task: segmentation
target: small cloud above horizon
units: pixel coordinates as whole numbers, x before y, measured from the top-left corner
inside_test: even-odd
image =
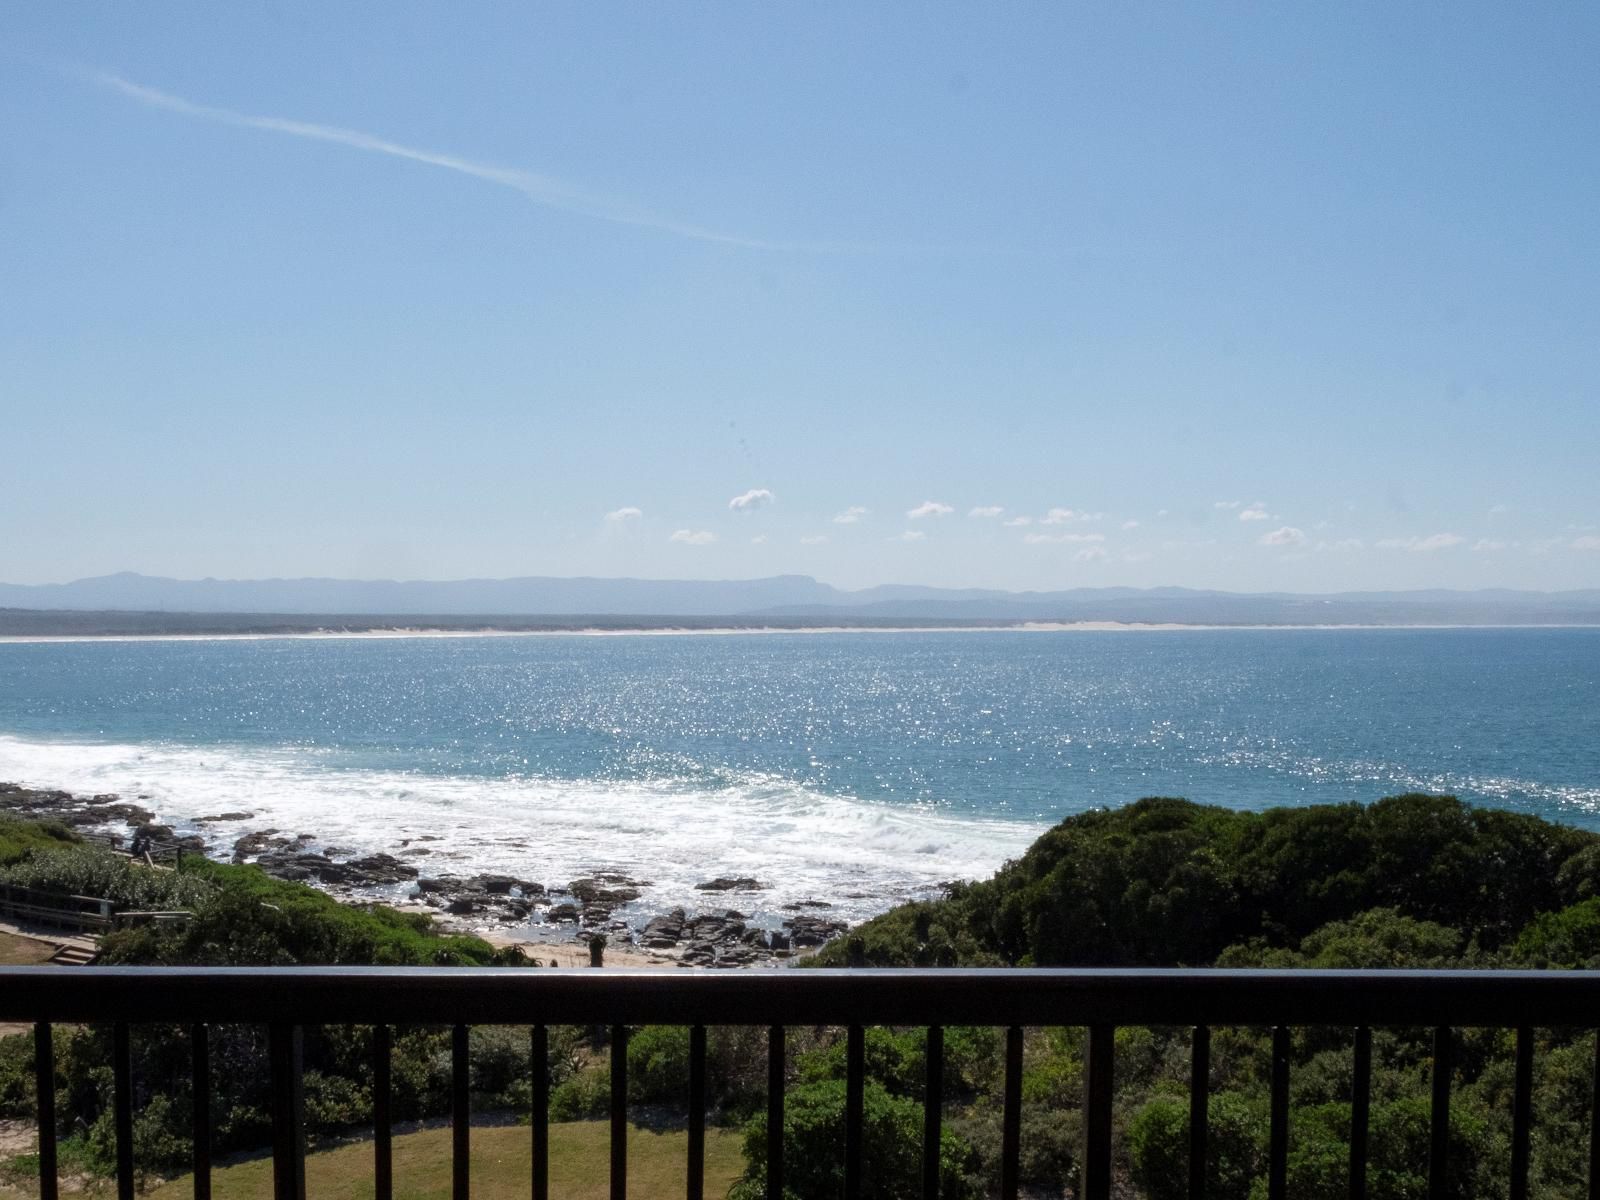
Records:
[[[644,514],[641,508],[634,506],[625,506],[609,512],[604,516],[607,522],[619,523],[641,518]]]
[[[980,506],[970,509],[968,513],[969,518],[982,518],[987,519],[1000,517],[1005,511],[1004,506],[994,505]]]
[[[765,488],[754,488],[734,497],[728,503],[728,508],[735,512],[752,511],[774,502],[775,498],[773,492]]]
[[[849,507],[835,515],[831,521],[836,524],[845,525],[860,523],[869,511],[866,507],[856,505]]]
[[[1238,512],[1237,519],[1242,522],[1263,521],[1272,519],[1262,502],[1258,501]]]
[[[818,545],[827,543],[830,539],[825,535],[804,535],[799,539],[800,545]]]
[[[1056,525],[1077,522],[1090,522],[1102,519],[1103,513],[1094,513],[1062,507],[1052,507],[1039,522],[1045,525]]]
[[[930,517],[941,517],[946,516],[954,512],[953,506],[933,500],[928,500],[906,512],[907,518],[914,520]]]
[[[1278,547],[1296,547],[1305,546],[1307,539],[1305,533],[1300,529],[1289,526],[1284,526],[1278,529],[1262,535],[1258,540],[1258,544],[1265,546]]]
[[[1430,553],[1459,546],[1467,540],[1463,537],[1453,533],[1443,532],[1425,537],[1393,538],[1382,539],[1374,543],[1379,549],[1398,549],[1418,553]]]
[[[1098,533],[1079,534],[1075,533],[1030,533],[1023,536],[1023,541],[1027,544],[1080,544],[1105,542],[1105,535]]]
[[[916,542],[925,540],[926,536],[925,532],[918,530],[907,530],[888,539],[893,540],[907,542]]]
[[[717,541],[716,535],[710,531],[702,530],[696,531],[685,528],[674,531],[668,538],[669,542],[681,543],[692,545],[705,545]]]

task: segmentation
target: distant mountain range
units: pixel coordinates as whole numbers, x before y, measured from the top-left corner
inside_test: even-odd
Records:
[[[762,620],[809,625],[835,620],[876,624],[897,620],[958,622],[1079,621],[1244,625],[1316,624],[1513,625],[1600,624],[1600,589],[1560,592],[1431,590],[1319,594],[1222,592],[1175,588],[1081,588],[1047,593],[889,585],[847,592],[802,575],[726,581],[532,577],[443,581],[342,580],[322,578],[246,580],[177,580],[126,572],[60,584],[34,585],[0,584],[0,609],[155,614],[259,614],[301,618],[334,614],[374,627],[424,616],[448,618],[451,626],[467,624],[462,618],[483,617],[486,624],[526,624],[525,618],[561,618],[564,624],[587,617],[656,619],[736,618],[745,625]],[[305,618],[281,624],[315,625]]]

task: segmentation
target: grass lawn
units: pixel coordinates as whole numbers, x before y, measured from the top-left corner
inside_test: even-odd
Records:
[[[604,1200],[609,1194],[609,1122],[588,1121],[553,1124],[549,1130],[551,1195],[562,1200]],[[523,1200],[529,1194],[531,1158],[530,1131],[527,1126],[473,1128],[471,1164],[473,1200]],[[657,1133],[632,1126],[629,1136],[628,1194],[638,1200],[677,1198],[684,1194],[688,1136],[682,1131]],[[395,1137],[393,1147],[395,1200],[449,1197],[451,1130],[440,1128]],[[307,1160],[307,1193],[320,1200],[369,1200],[373,1196],[371,1143],[365,1142],[310,1155]],[[705,1196],[723,1198],[744,1167],[738,1132],[708,1128],[706,1132]],[[270,1200],[272,1193],[271,1159],[263,1158],[213,1171],[214,1200]],[[189,1178],[183,1176],[147,1194],[154,1200],[190,1200],[194,1192]]]
[[[6,933],[0,933],[0,966],[23,966],[41,963],[49,959],[54,952],[54,948],[47,943]]]

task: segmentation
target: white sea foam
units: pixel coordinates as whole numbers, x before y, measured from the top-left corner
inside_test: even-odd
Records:
[[[652,882],[639,902],[622,915],[637,925],[651,913],[680,905],[691,910],[736,905],[766,923],[776,923],[785,904],[820,899],[834,904],[832,915],[859,920],[904,899],[931,894],[946,880],[981,878],[1024,849],[1045,827],[1037,823],[954,817],[931,807],[901,807],[824,794],[769,775],[736,777],[717,789],[667,779],[642,782],[442,777],[400,772],[330,770],[313,751],[197,748],[174,745],[45,741],[0,736],[0,779],[83,794],[113,792],[153,810],[160,821],[204,835],[221,854],[245,831],[268,828],[315,835],[318,845],[360,852],[395,852],[406,839],[432,853],[410,860],[427,874],[505,872],[555,885],[597,871],[617,871]],[[696,890],[694,885],[721,876],[753,876],[770,886],[758,894],[717,895]],[[195,826],[195,819],[227,811],[249,811],[252,820]]]

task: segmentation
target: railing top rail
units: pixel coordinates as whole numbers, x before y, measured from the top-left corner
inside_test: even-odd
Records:
[[[289,967],[285,968],[0,968],[0,1020],[316,1023],[622,1024],[1141,1025],[1327,1025],[1580,1026],[1600,1023],[1600,972],[1216,970],[1212,969],[768,970],[732,971],[494,968]]]

